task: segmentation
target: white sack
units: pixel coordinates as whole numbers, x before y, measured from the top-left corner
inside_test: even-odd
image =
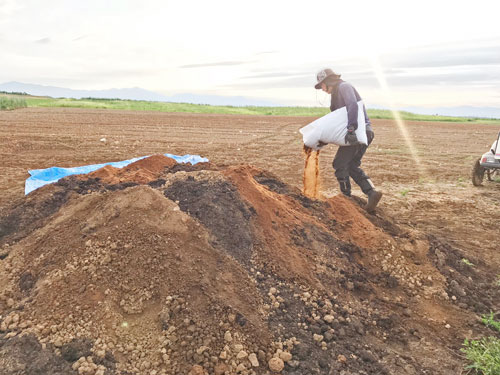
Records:
[[[346,146],[345,139],[347,132],[348,120],[346,107],[342,107],[316,120],[300,129],[300,131],[303,136],[303,141],[305,145],[316,150],[322,148],[317,145],[320,141],[327,144],[332,143],[341,146]],[[363,102],[359,100],[358,105],[358,127],[355,132],[359,142],[367,145],[366,127]]]

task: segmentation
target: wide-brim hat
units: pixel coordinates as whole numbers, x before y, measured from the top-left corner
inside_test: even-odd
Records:
[[[336,73],[332,70],[328,68],[322,70],[317,73],[317,84],[315,85],[315,89],[320,89],[321,87],[321,85],[328,77],[333,76],[336,78],[340,78],[341,75]]]

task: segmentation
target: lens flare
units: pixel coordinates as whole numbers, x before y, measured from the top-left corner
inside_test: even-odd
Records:
[[[397,110],[384,74],[377,55],[373,53],[370,60],[375,76],[379,83],[389,108],[393,115],[397,125],[404,139],[414,161],[417,167],[419,177],[427,177],[427,172],[425,168],[422,164],[418,155],[418,153],[409,134],[406,126],[398,110]]]

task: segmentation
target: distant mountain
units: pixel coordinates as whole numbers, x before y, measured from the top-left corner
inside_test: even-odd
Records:
[[[33,84],[29,84],[17,82],[10,82],[6,83],[0,84],[0,91],[15,92],[24,92],[31,95],[40,96],[48,96],[56,98],[64,97],[65,98],[73,98],[78,99],[87,97],[113,99],[113,98],[137,100],[158,101],[167,101],[167,97],[163,95],[150,91],[139,88],[111,89],[105,90],[77,90],[58,87]]]
[[[77,90],[66,88],[16,82],[7,82],[0,85],[0,91],[13,92],[23,92],[37,96],[48,96],[56,98],[73,98],[77,99],[90,97],[94,98],[140,100],[165,102],[239,106],[258,106],[273,107],[287,105],[280,103],[275,103],[261,99],[238,96],[201,95],[188,93],[184,93],[168,96],[155,92],[136,87],[131,88],[100,90]],[[419,107],[408,107],[400,108],[400,110],[420,114],[453,116],[466,117],[500,118],[500,108],[489,107],[457,106],[455,107],[435,107],[431,108]],[[376,106],[370,108],[384,109]]]
[[[91,97],[92,98],[117,99],[139,100],[182,103],[240,106],[278,106],[278,104],[263,100],[239,96],[231,96],[201,95],[185,93],[168,96],[151,91],[136,87],[131,88],[100,90],[77,90],[66,88],[16,82],[7,82],[0,85],[0,91],[13,92],[24,92],[31,95],[38,96],[47,96],[57,98],[73,98],[78,99]]]
[[[207,104],[212,105],[246,106],[261,106],[270,107],[283,106],[283,104],[274,103],[272,102],[255,98],[251,98],[240,96],[228,96],[206,95],[199,95],[193,94],[186,93],[182,94],[177,94],[170,97],[168,101],[172,102],[181,103]]]
[[[500,119],[500,108],[490,107],[459,106],[454,107],[435,107],[431,108],[417,107],[410,107],[402,108],[401,110],[410,112],[418,114],[431,115],[455,116],[460,117],[468,117],[491,118]]]

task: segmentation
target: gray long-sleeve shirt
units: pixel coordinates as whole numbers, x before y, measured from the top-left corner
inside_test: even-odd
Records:
[[[348,127],[352,126],[357,130],[358,124],[358,106],[357,102],[362,99],[356,89],[349,83],[339,79],[331,94],[331,105],[330,107],[331,111],[341,108],[345,106],[348,114]],[[372,131],[370,120],[367,114],[365,106],[363,105],[366,127],[366,131]]]

